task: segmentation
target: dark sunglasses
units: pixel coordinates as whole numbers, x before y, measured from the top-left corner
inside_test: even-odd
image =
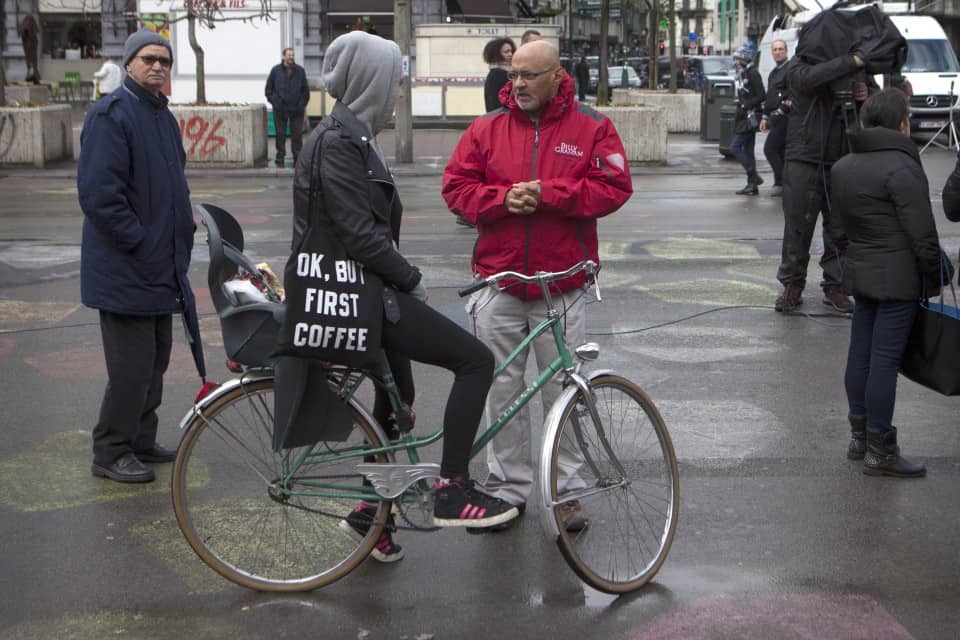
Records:
[[[169,69],[172,63],[172,59],[168,57],[149,55],[139,55],[138,57],[143,63],[149,67],[153,67],[156,63],[160,63],[161,67]]]

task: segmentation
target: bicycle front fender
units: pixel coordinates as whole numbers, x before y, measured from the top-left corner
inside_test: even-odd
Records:
[[[541,511],[546,531],[555,539],[560,533],[553,512],[552,498],[550,494],[550,465],[552,454],[552,445],[560,428],[560,422],[563,410],[576,394],[583,388],[588,388],[591,381],[602,376],[617,375],[615,371],[608,369],[602,369],[590,372],[586,377],[580,374],[571,374],[562,393],[552,405],[544,422],[544,433],[539,465],[539,474],[542,503],[543,507]]]

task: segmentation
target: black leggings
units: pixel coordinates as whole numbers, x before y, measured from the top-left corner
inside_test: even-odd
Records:
[[[480,341],[448,318],[409,294],[397,292],[400,321],[394,324],[384,320],[382,344],[387,353],[393,374],[404,402],[412,404],[415,393],[410,360],[444,368],[454,373],[455,378],[445,406],[441,473],[445,478],[468,474],[469,453],[479,427],[487,394],[492,382],[495,361],[491,351]],[[374,416],[385,429],[390,429],[387,418],[391,410],[389,400],[384,392],[378,390],[374,407]]]

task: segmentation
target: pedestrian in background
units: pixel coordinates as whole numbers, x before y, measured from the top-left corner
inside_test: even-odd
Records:
[[[818,217],[823,216],[823,253],[820,263],[823,273],[820,285],[823,291],[822,304],[831,309],[843,313],[851,313],[855,307],[842,288],[842,257],[836,242],[836,233],[832,228],[835,206],[830,197],[830,167],[846,153],[846,134],[841,105],[831,87],[832,83],[840,81],[848,82],[856,105],[868,98],[868,83],[850,80],[852,76],[866,65],[863,58],[854,52],[823,62],[812,62],[795,55],[787,66],[786,74],[792,102],[788,117],[787,140],[783,178],[783,201],[784,225],[781,262],[776,277],[785,289],[775,300],[774,309],[779,312],[795,312],[803,303],[802,293],[806,284],[811,245]]]
[[[609,118],[575,101],[573,79],[562,69],[557,48],[547,41],[535,41],[520,47],[513,59],[512,82],[504,92],[506,108],[474,121],[460,139],[444,172],[442,192],[449,208],[477,225],[479,231],[471,266],[480,277],[508,270],[532,275],[537,271],[561,271],[587,258],[598,261],[597,219],[618,210],[632,194],[632,183],[622,142]],[[487,287],[472,296],[467,303],[477,335],[492,349],[497,361],[502,363],[547,313],[538,285],[516,285],[500,289]],[[523,510],[532,493],[535,467],[531,458],[531,424],[527,406],[487,445],[488,476],[486,490]],[[555,305],[565,314],[565,339],[572,348],[585,341],[585,278],[582,274],[553,284]],[[494,380],[487,403],[488,423],[514,402],[523,389],[528,349]],[[564,504],[563,525],[569,531],[582,530],[589,520],[578,501]],[[533,349],[541,370],[556,356],[552,336],[543,335],[534,342]],[[549,408],[561,391],[561,381],[555,378],[543,388],[543,406]],[[560,452],[562,469],[577,469],[582,462],[571,446]],[[572,472],[559,480],[565,491],[584,486],[581,479]]]
[[[837,213],[838,230],[847,243],[843,286],[855,299],[845,379],[851,429],[848,459],[864,459],[864,474],[915,478],[925,474],[925,466],[908,462],[899,453],[897,428],[892,425],[899,365],[912,328],[922,292],[935,296],[940,289],[941,251],[930,202],[928,184],[915,143],[910,138],[908,97],[899,89],[887,89],[868,98],[859,114],[863,129],[849,135],[851,153],[839,159],[831,169],[832,199]]]
[[[294,166],[302,146],[303,124],[305,109],[310,97],[309,87],[304,68],[295,63],[295,53],[293,48],[285,48],[282,53],[282,62],[273,67],[268,77],[265,90],[266,98],[273,108],[276,150],[275,163],[277,167],[284,167],[286,132],[289,124],[291,143]]]
[[[143,462],[170,462],[176,453],[156,443],[164,374],[169,363],[172,341],[172,314],[185,313],[194,335],[199,335],[193,293],[187,277],[195,227],[185,172],[186,158],[177,121],[168,108],[168,100],[162,93],[173,60],[170,42],[146,27],[127,38],[123,58],[127,74],[121,91],[116,91],[93,104],[83,124],[77,179],[79,202],[84,215],[81,254],[81,296],[83,304],[98,310],[108,379],[97,423],[93,431],[93,474],[121,482],[150,482],[156,476]]]
[[[585,56],[581,56],[580,60],[575,67],[575,73],[578,95],[578,100],[581,102],[585,102],[585,95],[586,91],[589,86],[590,77],[589,68],[589,64]]]
[[[765,93],[761,77],[753,60],[753,52],[746,46],[742,46],[733,53],[733,61],[737,68],[737,109],[734,126],[734,136],[730,146],[730,151],[742,165],[747,175],[747,185],[735,193],[742,195],[758,195],[758,185],[764,182],[756,171],[755,146],[755,136],[761,120],[761,112],[765,97]]]
[[[539,31],[532,29],[527,29],[521,36],[521,46],[530,42],[536,41],[542,39],[542,35]]]
[[[490,67],[484,83],[484,92],[485,108],[488,113],[503,106],[499,95],[502,88],[508,81],[508,75],[511,68],[511,63],[516,47],[512,39],[504,37],[491,40],[485,45],[483,52],[483,59]]]
[[[763,149],[774,175],[774,184],[770,192],[770,196],[782,196],[782,178],[786,145],[787,121],[786,114],[790,111],[791,102],[786,82],[786,75],[788,60],[788,50],[786,42],[782,40],[775,40],[771,45],[771,53],[776,66],[769,74],[760,131],[767,134]]]
[[[123,79],[123,73],[119,66],[113,62],[110,57],[105,57],[101,67],[98,71],[94,72],[93,77],[96,84],[96,97],[99,98],[112,92],[121,86]]]

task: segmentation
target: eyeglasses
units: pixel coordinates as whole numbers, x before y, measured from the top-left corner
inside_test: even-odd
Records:
[[[139,55],[138,57],[143,63],[149,67],[153,67],[156,63],[160,63],[161,67],[169,69],[172,63],[172,58],[150,55]]]
[[[551,68],[540,72],[520,71],[521,72],[513,71],[508,72],[508,77],[512,82],[518,78],[522,78],[523,80],[528,82],[534,80],[540,76],[554,71],[557,68]]]

